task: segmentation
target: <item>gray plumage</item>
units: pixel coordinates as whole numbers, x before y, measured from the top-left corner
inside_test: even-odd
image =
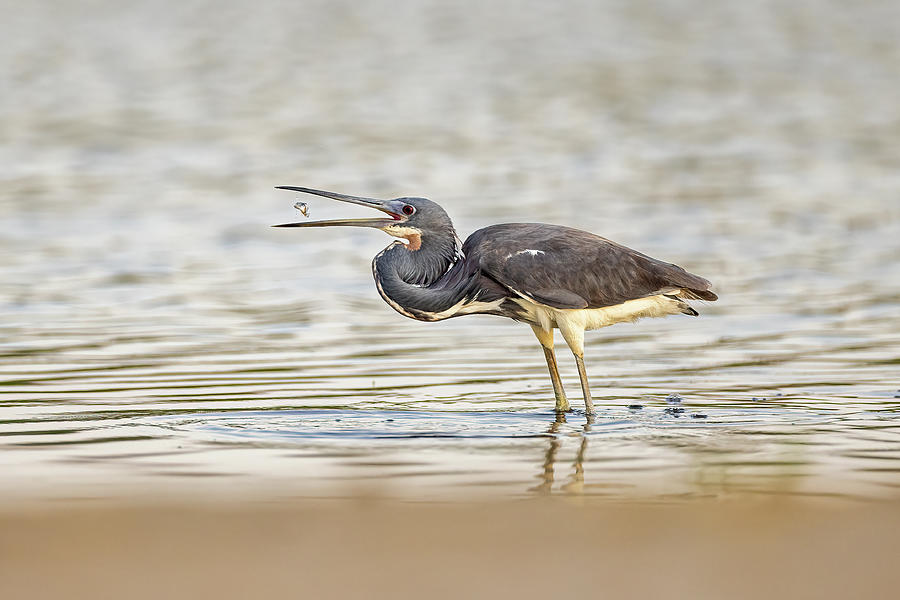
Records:
[[[498,299],[525,296],[541,304],[560,309],[601,308],[657,294],[670,294],[688,298],[714,300],[718,297],[710,290],[710,282],[675,265],[661,261],[591,233],[564,226],[534,223],[512,223],[489,226],[472,233],[459,250],[456,245],[457,236],[449,218],[440,206],[425,198],[403,198],[398,199],[416,207],[417,211],[407,224],[422,231],[421,248],[410,252],[403,243],[394,244],[373,260],[373,273],[382,279],[381,292],[420,320],[433,321],[460,315],[437,316],[464,299],[491,302]],[[516,305],[505,305],[499,310],[493,309],[485,312],[518,318],[522,315]]]
[[[676,265],[660,261],[596,235],[581,230],[557,225],[512,223],[486,227],[471,234],[462,249],[466,256],[475,256],[480,270],[505,287],[527,296],[543,304],[562,309],[600,308],[651,295],[687,290],[698,298],[715,301],[716,297],[710,290],[710,282]]]
[[[376,256],[373,262],[373,273],[379,293],[389,305],[405,316],[424,321],[435,321],[470,314],[495,314],[531,324],[544,349],[554,386],[558,410],[569,410],[556,367],[552,330],[558,327],[575,354],[588,413],[593,411],[582,358],[584,330],[644,317],[681,313],[696,316],[697,312],[684,301],[690,299],[717,300],[708,281],[674,264],[664,262],[588,232],[564,226],[535,223],[513,223],[494,225],[475,231],[461,246],[448,214],[437,204],[424,198],[406,197],[386,201],[350,196],[306,188],[285,188],[377,208],[391,217],[387,219],[313,221],[280,225],[284,227],[316,227],[339,225],[376,227],[407,242],[396,241]]]

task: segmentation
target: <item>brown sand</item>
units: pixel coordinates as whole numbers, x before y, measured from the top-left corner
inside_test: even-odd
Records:
[[[0,509],[0,596],[3,600],[53,598],[427,598],[900,598],[900,503],[827,508],[797,503],[740,505],[706,502],[676,506],[575,506],[561,501],[448,505],[371,501],[335,502],[322,504],[275,505],[97,506],[44,509]]]

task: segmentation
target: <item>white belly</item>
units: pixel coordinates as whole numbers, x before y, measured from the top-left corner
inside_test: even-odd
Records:
[[[537,303],[527,298],[520,297],[513,300],[527,312],[525,319],[547,331],[560,327],[561,321],[564,328],[588,330],[596,329],[622,322],[632,322],[644,317],[661,317],[682,313],[683,304],[679,300],[663,295],[657,295],[628,301],[621,304],[606,307],[589,309],[559,309]]]

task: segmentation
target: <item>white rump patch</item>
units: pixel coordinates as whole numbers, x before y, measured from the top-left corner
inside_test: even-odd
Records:
[[[657,295],[627,301],[617,305],[591,309],[558,309],[538,303],[531,299],[521,295],[513,300],[525,310],[525,321],[539,326],[546,331],[556,328],[575,330],[592,330],[623,322],[632,322],[640,318],[655,317],[662,317],[681,313],[682,302],[665,295]]]

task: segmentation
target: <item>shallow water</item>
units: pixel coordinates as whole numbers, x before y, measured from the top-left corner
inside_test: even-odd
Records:
[[[5,19],[0,75],[0,350],[0,487],[5,497],[67,498],[198,493],[328,497],[362,490],[419,499],[561,494],[658,499],[791,494],[865,499],[897,496],[900,481],[900,11],[894,2],[761,4],[688,2],[531,4],[411,2],[274,2],[261,12],[251,3],[182,2],[162,10],[157,3],[28,3]],[[599,412],[592,424],[578,411],[558,420],[542,354],[528,327],[491,317],[466,317],[432,325],[397,316],[376,294],[368,262],[388,241],[379,231],[273,231],[268,224],[298,219],[294,196],[270,189],[278,184],[309,185],[358,195],[426,195],[446,207],[462,236],[495,221],[541,221],[580,226],[711,278],[721,301],[697,306],[702,318],[674,317],[588,333],[586,359]],[[323,199],[304,198],[313,219],[366,214]],[[561,366],[573,406],[579,406],[575,365],[561,348]]]

